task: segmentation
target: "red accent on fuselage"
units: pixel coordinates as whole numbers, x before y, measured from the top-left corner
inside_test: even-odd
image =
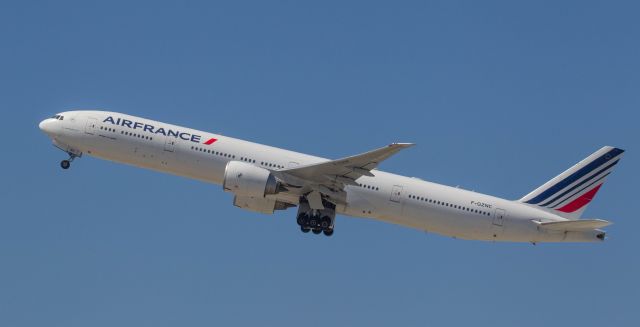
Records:
[[[212,138],[203,143],[206,145],[210,145],[217,141],[217,139],[216,138]]]
[[[573,212],[581,208],[590,202],[595,196],[602,184],[600,184],[591,190],[564,206],[556,210],[563,212],[568,213]]]

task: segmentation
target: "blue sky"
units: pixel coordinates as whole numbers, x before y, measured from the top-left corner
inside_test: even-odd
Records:
[[[635,2],[547,1],[337,2],[251,1],[216,2],[54,1],[49,2],[0,1],[0,105],[4,120],[4,154],[0,164],[2,213],[0,217],[0,326],[246,326],[395,325],[404,326],[445,325],[538,326],[564,323],[583,326],[638,325],[639,268],[637,203],[640,87],[640,9]],[[456,240],[374,221],[339,217],[332,239],[299,233],[292,210],[266,216],[235,209],[222,187],[84,157],[66,172],[57,165],[64,157],[37,128],[38,121],[57,112],[79,108],[98,108],[137,115],[332,158],[354,154],[396,141],[419,144],[384,163],[380,169],[513,199],[517,199],[605,144],[623,147],[627,153],[584,216],[614,220],[604,244],[497,244]]]

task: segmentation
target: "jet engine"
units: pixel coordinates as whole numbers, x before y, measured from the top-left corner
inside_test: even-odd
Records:
[[[233,193],[237,196],[244,197],[264,197],[265,195],[274,194],[286,190],[270,171],[250,164],[238,161],[229,161],[226,166],[223,183],[223,187],[224,191]]]

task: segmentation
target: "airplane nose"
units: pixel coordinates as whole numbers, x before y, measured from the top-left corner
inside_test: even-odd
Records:
[[[39,128],[44,132],[48,134],[52,134],[53,132],[53,121],[50,119],[46,119],[39,123]]]

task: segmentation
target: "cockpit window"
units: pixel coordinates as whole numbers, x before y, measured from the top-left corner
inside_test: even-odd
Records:
[[[62,116],[60,115],[58,119],[60,120],[64,120],[64,116]]]
[[[63,120],[64,118],[64,116],[60,115],[55,115],[50,118],[52,118],[58,120]]]

